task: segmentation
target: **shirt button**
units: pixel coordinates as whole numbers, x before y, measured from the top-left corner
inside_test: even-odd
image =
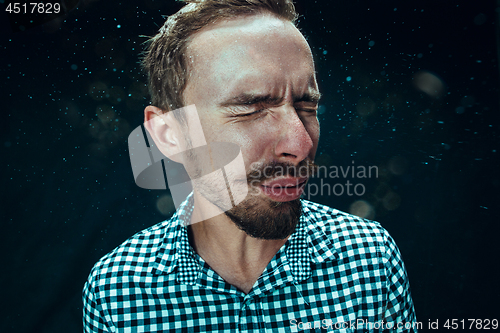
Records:
[[[245,300],[242,304],[241,309],[243,310],[247,307],[250,302],[251,301]]]

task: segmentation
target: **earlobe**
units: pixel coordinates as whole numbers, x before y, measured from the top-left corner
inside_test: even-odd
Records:
[[[165,111],[155,106],[149,105],[144,109],[144,126],[149,133],[155,144],[161,152],[168,158],[180,163],[182,161],[177,161],[175,156],[183,150],[180,144],[179,135],[179,124],[171,112]]]

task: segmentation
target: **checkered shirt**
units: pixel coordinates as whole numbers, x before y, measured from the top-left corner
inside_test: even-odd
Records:
[[[378,223],[359,218],[322,205],[302,200],[303,214],[295,231],[273,258],[248,294],[225,282],[190,246],[185,222],[189,222],[193,207],[192,195],[180,207],[171,219],[140,232],[106,255],[93,267],[83,291],[83,319],[85,332],[168,332],[176,330],[186,332],[295,332],[305,330],[323,332],[383,332],[383,328],[394,327],[390,332],[416,332],[416,328],[407,328],[416,322],[407,275],[398,249],[390,235]]]

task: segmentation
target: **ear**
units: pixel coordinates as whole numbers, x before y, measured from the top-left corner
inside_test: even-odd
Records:
[[[179,153],[185,150],[183,137],[180,129],[180,125],[173,115],[173,112],[167,112],[155,106],[149,105],[144,109],[144,125],[154,141],[159,150],[168,158],[178,163],[182,163],[182,161],[178,160]]]

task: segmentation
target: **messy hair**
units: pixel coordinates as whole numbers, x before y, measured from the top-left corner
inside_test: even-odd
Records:
[[[188,68],[186,58],[187,47],[192,35],[203,28],[220,20],[239,16],[253,15],[267,12],[295,24],[297,14],[292,0],[184,0],[187,4],[183,8],[173,15],[169,16],[164,24],[157,34],[148,40],[146,49],[143,54],[142,65],[148,77],[148,85],[151,98],[151,103],[164,111],[174,110],[184,106],[183,93],[187,84],[188,74]]]

